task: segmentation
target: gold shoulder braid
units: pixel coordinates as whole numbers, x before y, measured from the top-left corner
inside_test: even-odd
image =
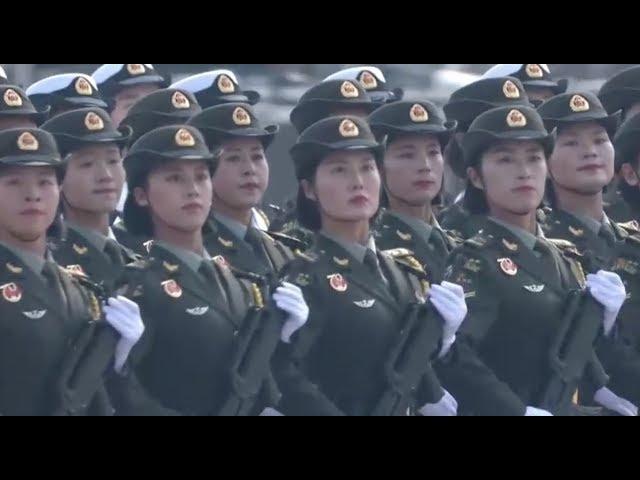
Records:
[[[256,283],[251,283],[251,288],[252,290],[254,303],[257,308],[262,309],[264,308],[264,301],[262,293],[259,287]]]

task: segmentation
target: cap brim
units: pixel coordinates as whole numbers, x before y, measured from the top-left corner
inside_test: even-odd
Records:
[[[640,89],[630,88],[622,88],[609,91],[610,92],[601,92],[598,96],[602,103],[609,113],[611,113],[628,108],[632,104],[640,101]]]
[[[527,87],[528,86],[532,87],[547,88],[551,89],[556,95],[560,94],[565,92],[568,86],[568,80],[562,79],[557,81],[545,80],[530,80],[522,81],[523,86]]]
[[[360,107],[365,109],[367,114],[371,113],[381,105],[368,101],[327,100],[319,99],[313,99],[297,105],[293,109],[290,114],[290,121],[300,133],[313,124],[320,120],[328,117],[327,110],[333,107]]]
[[[279,125],[267,125],[263,129],[255,128],[241,128],[230,130],[223,130],[215,128],[197,127],[208,140],[213,144],[217,143],[218,140],[222,140],[230,138],[243,138],[256,138],[262,141],[265,148],[271,144],[275,136],[279,131]]]
[[[105,109],[109,107],[106,102],[100,99],[91,97],[70,97],[63,100],[66,102],[72,104],[75,106],[84,107],[82,106],[91,107],[95,107]]]
[[[151,75],[142,75],[134,77],[118,82],[119,85],[124,86],[130,86],[144,84],[148,84],[157,83],[161,86],[163,86],[167,83],[167,79],[162,76],[157,74]]]
[[[384,135],[395,134],[429,134],[437,136],[442,144],[446,144],[455,132],[458,123],[454,120],[445,122],[444,126],[429,124],[414,124],[401,127],[387,124],[381,124],[371,125],[371,129],[378,139]]]
[[[457,121],[461,124],[469,124],[483,113],[489,110],[500,107],[511,107],[516,108],[524,106],[529,107],[533,106],[528,100],[524,101],[521,99],[503,103],[479,101],[480,100],[468,100],[456,100],[445,105],[443,109],[448,119]]]
[[[477,160],[478,155],[486,149],[490,145],[496,142],[508,140],[531,141],[536,141],[541,143],[547,155],[551,154],[555,144],[556,134],[555,130],[549,133],[535,130],[527,130],[516,129],[499,133],[484,130],[475,130],[466,133],[463,139],[463,149],[466,166],[473,165]]]
[[[99,144],[114,143],[121,148],[126,145],[132,134],[132,129],[128,126],[124,125],[117,130],[117,132],[102,132],[88,135],[81,137],[53,132],[50,132],[56,139],[61,151],[67,152],[75,148],[79,148],[83,146]]]
[[[583,114],[577,113],[572,119],[553,119],[543,118],[543,120],[548,129],[553,128],[558,128],[571,125],[588,122],[595,122],[601,124],[607,131],[612,141],[621,121],[622,111],[618,111],[605,117],[599,116],[601,117],[595,116],[587,112]]]
[[[8,156],[0,158],[0,165],[25,166],[49,166],[59,168],[64,167],[60,157],[52,157],[51,155],[35,154],[29,155],[20,155]]]
[[[297,156],[306,152],[325,153],[341,150],[370,150],[378,153],[384,151],[384,146],[376,141],[359,139],[344,140],[333,144],[326,144],[311,142],[304,142],[295,144],[290,151],[292,156]]]

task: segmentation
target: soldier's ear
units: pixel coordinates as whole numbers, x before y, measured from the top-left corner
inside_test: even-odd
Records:
[[[147,207],[149,206],[149,202],[147,192],[141,187],[136,187],[133,192],[135,200],[138,205],[142,207]]]
[[[317,201],[317,198],[313,184],[310,181],[306,180],[302,180],[301,183],[304,193],[307,199],[314,201]]]
[[[484,190],[484,187],[481,175],[479,173],[476,168],[470,166],[467,170],[467,174],[468,178],[474,187],[480,190]]]
[[[640,184],[640,180],[637,173],[634,169],[632,165],[628,163],[624,163],[621,167],[621,174],[628,185],[635,187]]]

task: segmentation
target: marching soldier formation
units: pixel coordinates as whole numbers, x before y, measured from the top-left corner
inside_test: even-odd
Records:
[[[260,93],[243,88],[234,71],[223,69],[199,73],[174,83],[151,64],[104,64],[92,74],[66,73],[46,77],[23,89],[0,72],[0,415],[166,416],[638,416],[640,390],[640,66],[615,74],[598,92],[572,91],[567,80],[556,78],[546,64],[496,64],[478,80],[454,92],[442,110],[428,98],[410,98],[373,65],[339,70],[305,91],[289,115],[299,138],[290,148],[290,167],[298,182],[295,203],[273,227],[261,207],[270,179],[270,147],[280,131],[259,108]],[[448,193],[448,174],[465,189]]]

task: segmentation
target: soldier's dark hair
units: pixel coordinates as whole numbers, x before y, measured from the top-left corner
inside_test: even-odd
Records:
[[[621,195],[626,203],[630,205],[635,207],[640,206],[640,189],[637,185],[635,186],[629,185],[623,177],[620,181],[620,187],[619,185]],[[640,170],[636,165],[635,171],[637,176],[640,178]]]

